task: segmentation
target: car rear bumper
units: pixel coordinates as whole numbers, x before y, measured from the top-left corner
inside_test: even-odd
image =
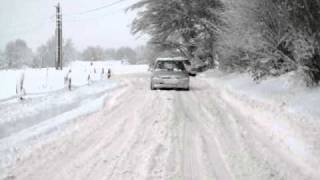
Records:
[[[185,79],[187,80],[176,80],[176,82],[174,82],[167,80],[152,80],[152,87],[155,88],[175,88],[188,89],[189,87],[189,79]]]

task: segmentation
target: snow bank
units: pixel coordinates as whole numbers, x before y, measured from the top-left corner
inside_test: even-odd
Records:
[[[304,86],[294,73],[288,74],[283,76],[279,78],[271,78],[267,80],[263,81],[259,83],[254,82],[248,74],[240,74],[236,73],[232,74],[226,74],[219,72],[214,72],[212,71],[205,74],[205,76],[211,80],[207,81],[212,84],[219,84],[225,88],[228,92],[243,98],[254,101],[262,103],[271,107],[271,106],[275,108],[279,107],[283,108],[289,112],[300,116],[304,116],[310,119],[316,120],[320,120],[320,109],[317,107],[320,107],[320,88],[308,88]]]
[[[271,78],[260,83],[253,82],[249,75],[245,74],[224,74],[220,72],[208,72],[202,78],[218,91],[220,96],[230,105],[245,117],[247,122],[257,131],[262,132],[274,144],[282,149],[281,153],[285,154],[289,153],[292,154],[293,160],[298,164],[310,167],[319,167],[319,164],[314,157],[320,157],[320,145],[319,141],[320,131],[320,102],[320,88],[309,89],[300,83],[295,74],[290,74],[277,78]]]
[[[47,142],[52,138],[53,138],[61,132],[66,133],[69,131],[73,131],[73,129],[66,131],[65,128],[67,125],[76,123],[79,119],[76,118],[95,112],[100,109],[104,106],[106,100],[112,98],[113,92],[106,92],[106,90],[111,89],[116,87],[116,83],[111,83],[104,87],[104,94],[95,98],[89,98],[79,102],[81,103],[75,108],[69,111],[68,111],[27,128],[0,140],[0,169],[4,169],[8,168],[11,164],[25,154],[28,154],[32,150],[32,146],[38,143],[43,143]],[[2,175],[0,172],[0,180]]]
[[[72,69],[72,84],[75,86],[81,86],[87,84],[87,80],[89,73],[89,68],[90,62],[76,61],[67,67],[62,71],[58,71],[53,68],[34,69],[16,70],[4,70],[0,71],[0,100],[8,99],[14,97],[16,94],[16,83],[21,71],[25,71],[25,82],[24,84],[27,94],[32,94],[45,93],[59,90],[65,88],[64,82],[64,78],[69,70]],[[123,63],[120,61],[104,61],[102,62],[94,62],[94,66],[96,70],[96,73],[94,79],[96,81],[106,77],[102,73],[102,68],[106,74],[108,68],[110,68],[113,74],[121,74],[140,73],[147,72],[148,66],[146,65],[130,65]]]

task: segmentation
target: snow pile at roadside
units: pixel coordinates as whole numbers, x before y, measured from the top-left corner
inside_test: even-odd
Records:
[[[320,167],[320,163],[313,157],[320,157],[320,144],[319,140],[320,134],[320,88],[315,88],[311,89],[304,86],[295,74],[288,74],[281,77],[268,79],[259,83],[253,82],[248,74],[226,74],[219,72],[207,72],[202,79],[208,82],[212,87],[218,91],[220,96],[230,105],[245,117],[247,118],[246,121],[250,122],[252,129],[256,131],[261,132],[276,146],[281,150],[277,153],[289,154],[290,160],[299,166],[303,166],[310,170],[313,167]]]
[[[0,71],[0,100],[12,98],[16,95],[16,84],[19,77],[22,71],[26,72],[25,73],[25,79],[24,86],[27,94],[31,94],[46,93],[59,90],[65,88],[64,78],[69,70],[72,70],[72,82],[73,86],[82,86],[87,84],[87,79],[90,72],[90,62],[86,61],[76,61],[67,67],[62,70],[64,71],[58,71],[53,68],[32,69],[18,70],[4,70]],[[104,61],[102,62],[94,62],[93,66],[96,72],[92,80],[98,81],[106,78],[107,69],[110,68],[113,74],[117,74],[140,73],[147,72],[147,65],[130,65],[123,63],[120,61]],[[102,73],[104,69],[104,74]]]
[[[0,71],[0,80],[1,84],[0,93],[0,99],[4,99],[9,98],[16,95],[16,84],[19,77],[22,71],[26,72],[25,73],[24,88],[26,89],[26,93],[40,93],[58,90],[63,88],[64,86],[64,82],[63,80],[65,73],[64,71],[57,71],[52,68],[47,68],[49,69],[37,69],[15,70],[6,70]]]
[[[227,92],[240,97],[257,102],[262,103],[267,106],[275,108],[280,107],[291,113],[315,120],[320,120],[320,98],[320,88],[308,88],[304,86],[295,74],[288,74],[281,77],[273,78],[268,79],[259,83],[252,81],[251,77],[247,74],[240,74],[236,73],[232,74],[226,74],[219,72],[207,72],[204,76],[210,79],[208,82],[213,85],[218,85],[224,87]]]
[[[58,115],[48,119],[44,119],[39,122],[13,134],[4,138],[0,139],[0,169],[5,169],[9,167],[14,162],[18,160],[23,156],[28,154],[32,149],[33,145],[40,145],[49,141],[53,138],[62,133],[69,133],[72,129],[67,130],[64,128],[71,124],[75,124],[79,119],[76,118],[95,112],[100,109],[104,106],[107,99],[111,99],[114,94],[112,89],[116,88],[117,84],[113,82],[110,82],[105,85],[100,84],[89,86],[91,87],[86,87],[76,90],[82,92],[74,92],[78,95],[84,94],[86,90],[89,90],[88,94],[94,93],[94,91],[103,91],[103,94],[95,97],[89,97],[78,102],[77,106]],[[51,108],[47,106],[43,109]],[[3,174],[0,173],[0,179]],[[78,99],[82,99],[79,96]],[[41,119],[43,117],[37,117]],[[58,104],[61,102],[57,102]]]

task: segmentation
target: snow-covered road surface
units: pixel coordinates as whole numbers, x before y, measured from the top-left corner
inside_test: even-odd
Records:
[[[82,180],[130,180],[149,180],[153,179],[164,180],[266,180],[272,179],[309,180],[316,180],[320,178],[320,157],[314,153],[320,150],[309,152],[303,137],[293,135],[284,129],[270,132],[264,121],[259,121],[256,117],[242,111],[246,108],[238,108],[236,103],[226,95],[223,89],[215,88],[202,79],[191,79],[191,91],[149,91],[149,75],[141,74],[139,75],[124,75],[118,78],[127,85],[115,91],[111,98],[107,100],[103,109],[96,113],[79,118],[74,123],[68,124],[64,131],[31,147],[24,155],[19,156],[13,165],[0,172],[6,180],[12,179],[37,180],[61,180],[65,179]],[[302,151],[297,151],[283,140],[287,138]],[[271,117],[270,122],[277,121],[276,117]]]

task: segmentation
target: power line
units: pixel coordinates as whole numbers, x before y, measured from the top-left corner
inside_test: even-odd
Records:
[[[63,16],[70,16],[83,15],[97,11],[108,8],[129,0],[119,0],[102,6],[91,9],[76,13],[70,14],[63,14]],[[48,24],[54,21],[55,14],[47,18],[44,18],[42,23],[37,25],[32,25],[36,28],[30,28],[27,30],[14,33],[11,34],[11,36],[21,35],[26,34],[28,34],[35,31],[35,30],[39,30],[39,28],[44,27],[44,25]],[[30,23],[23,23],[21,24],[9,25],[9,29],[8,27],[7,30],[15,28],[13,29],[16,29],[22,27],[30,27]],[[102,16],[103,17],[109,15],[109,13]],[[81,21],[79,20],[70,20],[73,21]],[[122,9],[120,10],[124,10],[126,9]]]
[[[129,1],[127,0],[120,0],[116,1],[112,3],[107,4],[102,6],[87,10],[77,13],[69,14],[64,14],[64,16],[69,16],[78,15],[82,15],[90,13],[104,9],[108,8],[123,2],[125,1]]]
[[[105,5],[91,9],[76,13],[70,14],[63,14],[63,16],[71,16],[82,15],[96,11],[97,11],[108,8],[128,0],[120,0],[113,2],[106,5]],[[22,27],[30,26],[30,22],[28,22],[17,24],[11,24],[7,26],[7,29],[14,29]],[[53,15],[47,18],[43,18],[43,22],[45,22],[40,24],[48,23],[54,21],[55,15]]]
[[[114,15],[120,12],[123,12],[127,9],[125,8],[120,8],[122,9],[118,9],[114,11],[103,14],[96,17],[80,18],[72,17],[72,20],[69,16],[69,19],[68,17],[64,19],[64,22],[68,22],[66,23],[73,22],[77,22],[90,21],[98,19],[101,19],[107,17],[111,15]]]
[[[100,19],[104,18],[108,16],[113,15],[122,11],[123,12],[125,12],[126,11],[128,7],[122,8],[124,7],[113,10],[115,11],[110,12],[108,11],[107,13],[101,14],[97,17],[86,18],[84,19],[83,20],[82,16],[76,16],[76,14],[80,15],[81,14],[77,13],[65,15],[63,16],[65,17],[64,22],[70,23],[71,22],[76,22],[89,21],[93,20]],[[119,3],[125,1],[131,1],[129,0],[121,0],[123,1],[118,1],[111,4],[114,5],[117,3]],[[80,18],[75,18],[77,17],[82,17]],[[96,9],[98,8],[93,8]],[[129,4],[128,6],[130,6]],[[88,9],[87,11],[89,11]]]

